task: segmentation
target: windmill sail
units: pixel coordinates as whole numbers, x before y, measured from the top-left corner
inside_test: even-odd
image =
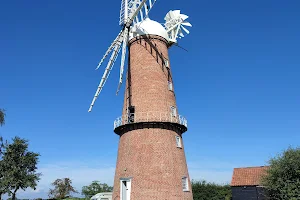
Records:
[[[116,44],[116,42],[120,39],[118,38],[122,37],[123,31],[121,31],[116,38],[112,43],[111,45],[108,49],[103,57],[99,63],[96,68],[96,70],[99,69],[100,65],[101,66],[105,59],[114,48]]]
[[[142,20],[148,15],[149,11],[148,7],[151,9],[156,0],[148,0],[148,2],[151,6],[150,7],[146,4],[147,0],[122,0],[121,6],[120,19],[120,23],[123,27],[122,31],[118,35],[112,43],[108,49],[99,63],[96,69],[100,67],[108,55],[112,52],[112,53],[106,68],[99,84],[93,99],[88,111],[91,112],[95,102],[103,88],[108,77],[118,56],[120,50],[122,45],[122,54],[120,70],[120,76],[119,83],[117,91],[117,94],[123,81],[124,65],[125,65],[126,51],[128,40],[129,33],[135,18],[139,18]]]
[[[120,18],[119,25],[124,26],[125,24],[131,20],[132,20],[130,24],[133,22],[135,24],[139,22],[144,20],[148,15],[150,11],[156,2],[158,0],[122,0],[121,3]]]
[[[121,63],[120,70],[120,75],[119,82],[116,94],[118,94],[119,91],[122,83],[123,81],[123,75],[125,62],[126,56],[126,51],[128,40],[129,33],[128,29],[125,29],[124,34],[123,40],[122,53]]]
[[[93,99],[89,109],[88,111],[91,112],[92,109],[96,100],[98,97],[107,79],[114,64],[120,50],[121,45],[123,38],[123,32],[115,43],[113,51],[106,68],[99,84]]]
[[[122,52],[120,68],[120,76],[117,91],[117,95],[123,82],[123,78],[125,62],[126,58],[126,51],[128,42],[129,34],[133,35],[137,32],[144,34],[148,33],[141,27],[140,27],[142,23],[138,22],[145,22],[148,16],[150,11],[153,7],[157,0],[121,0],[120,22],[119,23],[122,27],[122,29],[115,39],[111,44],[107,50],[99,63],[96,68],[97,70],[101,66],[107,57],[111,54],[110,58],[104,72],[93,99],[89,109],[89,113],[91,111],[97,98],[102,90],[109,75],[117,58],[120,51],[122,48]],[[167,13],[165,20],[166,20],[165,27],[167,34],[166,38],[171,45],[177,42],[177,38],[182,38],[185,34],[189,34],[189,30],[184,27],[191,27],[192,25],[188,22],[186,20],[189,16],[180,13],[180,10],[175,10]]]

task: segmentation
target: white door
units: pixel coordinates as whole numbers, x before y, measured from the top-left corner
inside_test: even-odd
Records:
[[[121,179],[120,182],[120,198],[121,196],[120,200],[130,200],[131,184],[131,180],[129,179]]]

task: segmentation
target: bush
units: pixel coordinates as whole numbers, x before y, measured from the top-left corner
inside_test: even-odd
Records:
[[[268,193],[272,199],[279,199],[300,200],[300,147],[294,149],[290,148],[286,150],[281,154],[269,160],[269,168],[266,174],[262,180],[262,185],[264,185],[268,191]]]
[[[230,185],[221,185],[213,183],[210,183],[203,180],[204,181],[192,181],[192,187],[194,200],[230,200],[232,197],[231,189]]]

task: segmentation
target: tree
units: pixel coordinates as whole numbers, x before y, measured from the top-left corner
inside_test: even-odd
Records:
[[[4,109],[0,109],[0,126],[3,126],[5,123],[5,110]]]
[[[3,163],[2,158],[4,150],[3,138],[0,135],[0,200],[2,199],[2,194],[4,194],[8,192],[7,184],[4,176],[5,174],[4,165],[4,161]],[[1,109],[0,110],[0,126],[3,126],[5,123],[5,110]]]
[[[78,193],[72,185],[72,180],[68,178],[64,178],[60,179],[56,179],[52,184],[54,187],[54,189],[50,189],[49,193],[49,197],[51,197],[57,199],[62,199],[66,198],[72,194],[70,193]]]
[[[6,175],[6,170],[7,172],[6,166],[2,159],[4,151],[5,146],[4,146],[2,137],[0,137],[0,200],[2,199],[2,195],[8,192],[9,192],[8,187],[8,185]]]
[[[113,188],[114,187],[109,186],[105,183],[102,184],[98,181],[94,181],[88,186],[83,186],[82,189],[82,195],[85,195],[86,198],[90,198],[96,194],[98,193],[105,192],[112,192]]]
[[[14,137],[12,143],[4,145],[5,150],[3,153],[3,158],[1,162],[5,173],[3,180],[5,182],[10,194],[12,195],[12,199],[15,200],[16,198],[16,192],[20,189],[24,190],[29,187],[35,189],[36,185],[40,178],[41,174],[36,172],[39,154],[29,151],[28,150],[28,141],[24,139],[18,137]]]
[[[275,157],[269,160],[269,167],[266,174],[262,179],[262,185],[266,187],[268,193],[271,199],[283,199],[296,200],[300,199],[300,147],[294,149],[290,147],[282,153]]]
[[[232,188],[228,185],[220,185],[213,183],[209,183],[203,180],[204,181],[192,181],[192,188],[194,200],[230,200],[232,196],[231,189]]]

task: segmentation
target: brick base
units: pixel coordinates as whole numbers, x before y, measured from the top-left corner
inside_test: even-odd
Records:
[[[176,143],[175,136],[178,136],[179,134],[171,130],[152,128],[148,129],[140,129],[131,131],[124,134],[120,137],[116,173],[115,175],[113,199],[120,199],[120,178],[132,178],[131,193],[131,200],[184,200],[182,199],[192,200],[192,191],[187,192],[183,192],[182,185],[182,177],[187,176],[188,178],[188,172],[184,152],[184,147],[180,148],[176,148]],[[189,182],[189,187],[191,190],[191,186]]]

